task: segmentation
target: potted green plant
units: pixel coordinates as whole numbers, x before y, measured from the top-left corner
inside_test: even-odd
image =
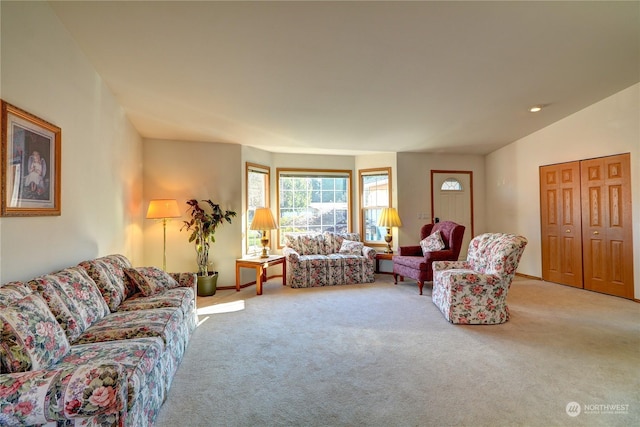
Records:
[[[198,273],[198,296],[207,296],[214,295],[216,291],[218,274],[216,271],[209,272],[209,254],[210,244],[215,242],[215,234],[217,227],[226,222],[231,223],[232,218],[236,216],[236,212],[222,209],[219,204],[214,203],[210,200],[202,200],[204,207],[195,199],[186,201],[189,206],[188,213],[192,216],[190,220],[184,222],[181,230],[185,230],[190,231],[189,242],[195,242],[195,248],[197,256]]]

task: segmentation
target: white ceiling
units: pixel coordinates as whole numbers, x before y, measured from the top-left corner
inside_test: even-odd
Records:
[[[275,152],[352,154],[360,152],[411,151],[485,154],[533,132],[640,81],[640,2],[521,2],[429,2],[371,1],[225,2],[203,1],[70,2],[52,1],[51,6],[126,111],[137,131],[146,138],[226,142],[254,146]],[[534,115],[527,110],[532,104],[544,104],[548,107]]]

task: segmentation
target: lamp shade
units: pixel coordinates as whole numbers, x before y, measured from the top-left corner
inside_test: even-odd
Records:
[[[181,216],[179,208],[176,199],[156,199],[150,201],[146,217],[148,219],[176,218]]]
[[[401,227],[402,223],[397,212],[395,208],[383,208],[380,216],[378,220],[378,226],[389,228],[394,227]]]
[[[268,208],[257,208],[255,212],[254,217],[250,226],[250,230],[270,230],[277,229],[278,227],[272,214],[271,210]]]

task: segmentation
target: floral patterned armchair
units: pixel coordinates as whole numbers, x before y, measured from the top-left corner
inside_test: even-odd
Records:
[[[465,228],[464,226],[451,221],[443,221],[435,224],[427,224],[422,227],[420,237],[421,241],[439,231],[444,247],[441,249],[424,252],[422,246],[418,245],[412,246],[403,246],[399,247],[398,254],[393,257],[393,269],[394,283],[397,284],[398,276],[402,282],[405,276],[413,279],[417,281],[420,295],[422,295],[423,285],[425,281],[429,282],[433,280],[432,263],[439,260],[458,260],[462,245]]]
[[[496,233],[487,233],[475,237],[471,240],[466,261],[438,261],[433,263],[433,285],[432,300],[441,311],[446,319],[452,323],[465,324],[497,324],[506,322],[509,318],[509,310],[506,303],[507,294],[527,242],[526,238],[512,234]]]

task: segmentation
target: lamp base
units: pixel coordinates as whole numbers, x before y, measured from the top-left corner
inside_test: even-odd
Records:
[[[393,253],[393,251],[391,247],[392,237],[391,233],[389,232],[391,231],[388,227],[387,232],[387,233],[384,239],[387,244],[387,247],[384,252],[389,254]]]
[[[266,235],[266,231],[263,231],[263,234],[261,239],[261,243],[263,247],[263,249],[260,258],[267,258],[269,257],[268,250],[267,248],[269,244],[269,240],[267,236]]]

